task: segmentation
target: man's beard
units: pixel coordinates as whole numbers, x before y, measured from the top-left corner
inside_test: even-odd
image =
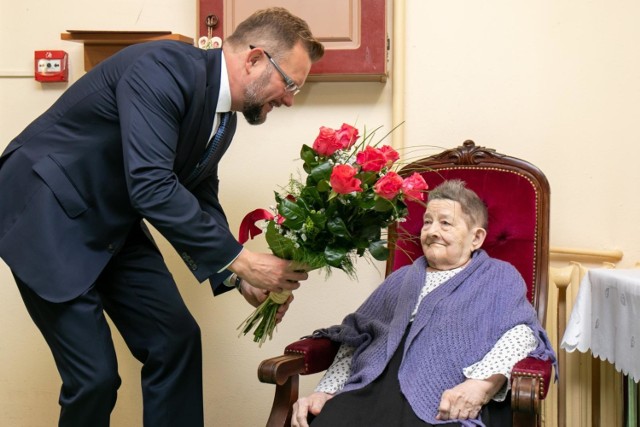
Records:
[[[245,99],[242,112],[247,122],[252,125],[258,125],[264,123],[266,120],[267,113],[263,111],[264,102],[262,98],[262,94],[269,83],[272,71],[269,67],[263,73],[257,80],[248,85],[245,91]]]

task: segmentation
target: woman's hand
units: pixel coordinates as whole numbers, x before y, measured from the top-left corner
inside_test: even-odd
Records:
[[[474,419],[478,417],[482,406],[489,402],[492,397],[498,392],[506,380],[505,376],[496,374],[484,380],[468,379],[462,383],[454,387],[443,392],[436,419],[441,420],[470,419]]]
[[[291,427],[308,427],[308,423],[307,419],[309,414],[315,415],[319,414],[326,402],[334,396],[331,394],[320,392],[315,392],[306,397],[300,398],[298,400],[293,406],[293,411],[291,423]]]

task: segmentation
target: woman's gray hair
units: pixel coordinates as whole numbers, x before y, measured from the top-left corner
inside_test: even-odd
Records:
[[[485,229],[488,227],[488,211],[486,205],[474,191],[467,188],[465,182],[458,179],[448,180],[443,182],[428,193],[428,202],[439,199],[445,199],[460,203],[462,211],[470,221],[469,226],[479,226]]]

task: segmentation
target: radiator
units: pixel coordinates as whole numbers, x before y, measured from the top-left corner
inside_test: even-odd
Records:
[[[591,353],[582,353],[578,351],[570,353],[560,349],[560,343],[583,277],[590,268],[615,268],[616,263],[623,257],[620,251],[597,251],[561,248],[552,248],[550,254],[550,266],[546,328],[559,360],[559,381],[552,385],[542,407],[542,425],[548,427],[596,427],[623,426],[623,378],[611,364],[592,357]]]

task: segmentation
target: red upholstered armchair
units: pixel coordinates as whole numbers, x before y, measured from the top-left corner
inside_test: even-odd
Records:
[[[461,179],[486,202],[489,213],[489,230],[483,246],[490,256],[510,262],[518,269],[527,284],[529,300],[537,311],[540,320],[544,326],[547,296],[549,239],[549,201],[550,191],[548,181],[540,170],[526,161],[498,153],[491,149],[476,146],[472,141],[465,141],[462,146],[422,159],[403,168],[399,173],[405,177],[416,171],[423,175],[431,189],[446,179]],[[326,339],[304,339],[286,347],[284,355],[263,361],[257,371],[261,382],[276,384],[276,394],[267,427],[290,426],[291,406],[297,400],[299,375],[316,373],[327,369],[336,353],[338,346]],[[540,402],[546,397],[552,373],[551,363],[527,357],[514,367],[511,380],[511,404],[513,411],[514,426],[540,426]],[[388,232],[391,255],[387,263],[386,274],[411,262],[422,254],[419,238],[424,207],[416,202],[409,206],[409,215],[406,222]]]

